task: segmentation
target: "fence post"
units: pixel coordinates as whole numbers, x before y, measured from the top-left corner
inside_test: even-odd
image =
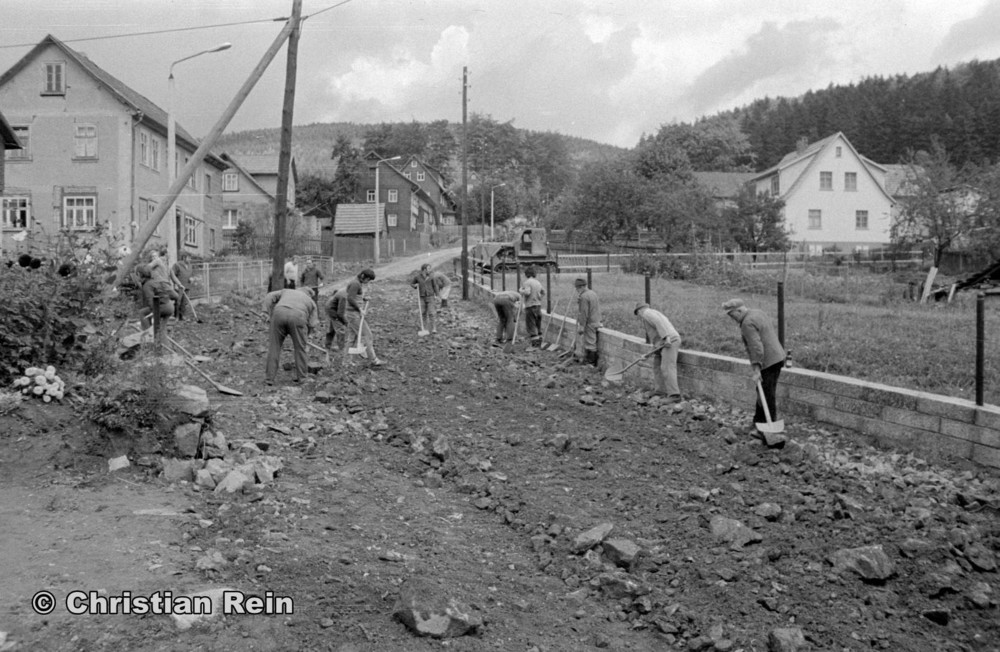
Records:
[[[211,269],[208,263],[203,263],[204,279],[205,279],[204,283],[205,287],[206,303],[210,305],[211,304],[210,281],[210,275]]]
[[[610,273],[610,252],[606,252],[606,271]]]
[[[506,291],[506,275],[507,273],[506,268],[502,268],[501,280],[502,286],[502,291]]]
[[[785,305],[784,282],[781,281],[777,282],[778,330],[778,338],[780,343],[784,348],[785,344]]]
[[[240,292],[245,292],[244,275],[244,262],[239,260],[238,265],[238,287]]]
[[[590,267],[588,266],[586,270],[587,280],[587,285],[588,289],[592,289],[592,271]]]
[[[976,307],[976,357],[975,380],[975,401],[977,406],[984,406],[984,379],[985,357],[985,294],[981,292],[977,294]]]
[[[516,265],[516,289],[520,290],[522,286],[521,279],[521,270],[519,260]]]
[[[494,289],[494,272],[492,264],[490,267],[490,290],[493,291]]]
[[[651,277],[649,272],[647,271],[644,276],[645,304],[651,304]]]
[[[551,265],[545,265],[546,277],[546,288],[547,306],[546,311],[550,316],[552,311],[551,294]]]
[[[154,352],[157,356],[162,352],[162,326],[160,314],[160,298],[158,295],[154,295],[152,309],[152,320],[154,335]]]

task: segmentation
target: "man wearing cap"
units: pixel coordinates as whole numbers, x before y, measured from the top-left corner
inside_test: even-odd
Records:
[[[597,338],[598,330],[601,326],[601,317],[598,296],[592,289],[588,288],[586,280],[582,278],[577,278],[574,283],[578,296],[577,335],[583,350],[582,362],[586,362],[598,366],[598,355]]]
[[[282,347],[285,337],[290,336],[293,346],[295,365],[295,382],[299,382],[308,375],[308,360],[306,350],[307,338],[319,325],[316,305],[307,293],[299,290],[285,289],[269,293],[264,297],[263,306],[270,320],[270,330],[269,347],[266,360],[265,381],[267,385],[273,385],[277,371]]]
[[[776,388],[781,370],[785,363],[786,355],[771,321],[762,310],[747,308],[741,299],[732,299],[721,305],[727,314],[739,325],[742,337],[752,369],[752,382],[761,384],[772,421],[777,420]],[[767,420],[758,395],[753,423],[763,423]]]
[[[537,279],[534,267],[528,267],[525,271],[526,279],[519,291],[523,298],[527,334],[532,346],[538,347],[542,344],[541,321],[541,307],[542,299],[545,295],[545,290]]]
[[[646,342],[657,347],[654,357],[654,377],[656,385],[655,395],[665,397],[670,404],[682,401],[677,378],[677,361],[681,338],[678,332],[664,314],[645,303],[637,303],[633,312],[642,320]]]
[[[384,363],[376,357],[373,346],[373,336],[369,326],[369,320],[367,316],[369,301],[368,292],[370,282],[375,279],[375,272],[367,267],[348,283],[345,291],[347,304],[345,312],[352,339],[351,344],[356,343],[359,331],[361,333],[360,339],[365,348],[364,355],[373,366],[380,366]],[[350,345],[344,348],[344,363],[348,362]],[[365,316],[362,321],[362,312]]]
[[[521,295],[515,291],[503,291],[496,294],[494,298],[494,307],[497,313],[498,321],[494,346],[500,346],[513,339],[514,334],[517,327],[517,310]]]

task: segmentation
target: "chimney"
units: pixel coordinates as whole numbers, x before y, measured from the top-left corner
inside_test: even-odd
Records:
[[[796,143],[796,153],[800,154],[805,151],[809,143],[807,139],[803,136],[798,139]]]

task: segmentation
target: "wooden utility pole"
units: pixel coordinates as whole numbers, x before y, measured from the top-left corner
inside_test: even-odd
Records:
[[[172,206],[194,172],[211,149],[275,56],[284,42],[290,35],[293,23],[289,21],[273,42],[217,122],[176,178],[151,218],[141,228],[132,242],[132,252],[125,257],[116,275],[116,284],[120,284],[131,271],[142,251],[168,210]]]
[[[286,67],[286,76],[280,137],[279,162],[275,204],[274,230],[271,245],[272,263],[271,282],[268,289],[280,289],[283,285],[283,267],[286,254],[285,245],[287,214],[287,191],[290,167],[293,113],[297,68],[297,50],[300,32],[301,12],[302,0],[293,0],[293,7],[290,22],[292,28],[288,43]]]
[[[468,282],[468,221],[467,206],[468,184],[468,141],[467,118],[467,67],[463,66],[462,99],[462,121],[463,127],[462,150],[462,250],[461,256],[462,260],[461,266],[462,272],[462,299],[467,300],[469,295]]]

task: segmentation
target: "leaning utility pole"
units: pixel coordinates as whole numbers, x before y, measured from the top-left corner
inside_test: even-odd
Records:
[[[285,248],[286,225],[288,208],[287,203],[287,192],[290,165],[293,113],[297,68],[297,49],[300,31],[302,0],[293,0],[292,16],[290,20],[292,28],[288,43],[286,67],[286,76],[281,129],[277,185],[275,199],[274,231],[271,244],[272,266],[270,289],[280,289],[283,285],[283,267],[286,253]]]
[[[463,67],[462,102],[462,121],[463,127],[462,150],[462,250],[461,256],[462,282],[462,299],[467,301],[469,292],[468,287],[468,223],[467,206],[468,184],[468,163],[467,159],[468,149],[467,116],[467,67]]]

